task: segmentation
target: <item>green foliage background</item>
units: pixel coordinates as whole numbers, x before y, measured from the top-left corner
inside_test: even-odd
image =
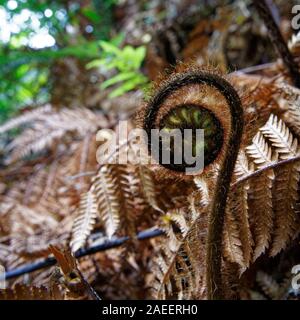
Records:
[[[56,60],[71,56],[82,60],[90,67],[104,68],[103,70],[113,70],[113,77],[108,79],[99,86],[99,90],[114,86],[109,97],[115,97],[138,87],[144,87],[149,80],[139,71],[145,56],[145,47],[135,48],[128,46],[122,46],[123,35],[116,36],[112,31],[114,22],[113,9],[119,0],[97,0],[85,1],[83,6],[80,1],[25,0],[9,1],[0,0],[0,8],[6,15],[8,25],[13,25],[15,20],[23,14],[24,10],[29,11],[30,17],[19,26],[19,31],[10,33],[9,40],[5,42],[0,36],[0,123],[13,116],[21,109],[25,107],[32,107],[37,104],[47,102],[51,94],[51,79],[50,70],[51,66]],[[41,30],[45,31],[56,40],[53,45],[42,48],[33,48],[28,40]],[[33,26],[34,19],[39,21],[39,27]],[[9,30],[2,30],[7,35]],[[81,25],[83,20],[86,25]]]

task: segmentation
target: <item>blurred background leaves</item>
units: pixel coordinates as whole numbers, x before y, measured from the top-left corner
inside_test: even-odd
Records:
[[[113,0],[78,1],[59,1],[43,0],[39,1],[13,0],[5,1],[1,0],[0,6],[0,123],[13,116],[23,107],[30,107],[50,101],[54,90],[55,74],[53,66],[57,61],[68,57],[83,60],[83,65],[91,60],[97,65],[100,60],[106,63],[108,58],[110,62],[108,69],[115,69],[116,73],[115,77],[108,82],[104,83],[102,87],[108,87],[121,81],[125,83],[119,89],[115,89],[110,95],[114,96],[119,95],[134,88],[140,84],[146,83],[146,78],[138,72],[145,54],[145,49],[142,47],[137,49],[127,46],[122,50],[118,48],[122,41],[122,36],[115,37],[109,42],[114,32],[112,27],[113,19],[113,8],[117,1]],[[112,48],[116,48],[113,53]]]

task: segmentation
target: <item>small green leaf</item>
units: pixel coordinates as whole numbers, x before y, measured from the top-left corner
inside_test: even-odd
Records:
[[[134,72],[129,72],[125,73],[120,73],[113,77],[103,82],[100,87],[102,88],[100,89],[104,89],[117,83],[123,81],[127,80],[136,76],[136,73]]]
[[[121,54],[121,50],[117,47],[111,43],[110,43],[106,41],[100,41],[99,44],[100,42],[100,47],[107,53],[116,54],[114,55],[119,55]]]

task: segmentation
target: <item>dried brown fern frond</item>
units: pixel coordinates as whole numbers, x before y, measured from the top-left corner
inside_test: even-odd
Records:
[[[249,219],[237,223],[236,229],[241,230],[245,228],[252,231],[249,235],[253,236],[253,242],[250,241],[251,237],[242,245],[241,239],[244,233],[239,236],[238,248],[242,249],[231,255],[230,260],[239,264],[244,268],[264,253],[270,247],[269,255],[274,256],[287,246],[299,233],[299,220],[297,206],[299,199],[298,193],[299,173],[299,159],[298,139],[282,120],[271,114],[269,119],[253,139],[253,143],[246,148],[247,153],[240,155],[239,159],[244,159],[237,162],[236,167],[236,181],[233,185],[228,204],[229,216],[233,215],[241,218],[247,213]],[[241,261],[241,250],[244,254],[249,251],[249,245],[253,253],[250,260],[248,255],[248,264],[244,265]],[[239,207],[231,207],[231,201],[237,202],[241,201],[245,204]],[[235,192],[243,192],[239,196]],[[283,161],[282,165],[279,164]]]
[[[50,115],[53,111],[52,106],[48,104],[47,105],[36,108],[30,111],[28,111],[21,115],[8,121],[2,125],[0,127],[0,134],[1,134],[8,131],[12,129],[31,122],[39,119],[44,117],[46,115]]]
[[[300,32],[296,33],[298,34],[293,34],[291,38],[288,43],[289,50],[290,50],[295,57],[299,57],[300,55]]]
[[[100,219],[104,222],[106,232],[108,237],[112,237],[115,233],[119,226],[121,209],[120,204],[120,191],[119,187],[117,183],[118,175],[115,165],[107,165],[101,167],[98,173],[95,177],[93,183],[100,215]]]
[[[134,237],[137,232],[139,218],[144,212],[156,210],[161,210],[157,201],[158,189],[154,182],[152,173],[146,167],[130,165],[107,164],[100,167],[98,173],[93,177],[91,187],[87,194],[83,196],[79,209],[78,216],[74,223],[71,245],[73,251],[75,251],[83,245],[92,230],[97,217],[103,225],[107,236],[112,237],[119,229],[121,224],[123,234]]]
[[[64,300],[64,294],[58,285],[54,286],[50,289],[45,286],[40,286],[40,287],[23,284],[16,284],[13,288],[9,288],[0,290],[0,300]]]
[[[230,261],[237,262],[242,268],[244,270],[249,267],[253,251],[252,247],[253,243],[253,237],[250,229],[249,216],[248,196],[249,184],[246,182],[237,188],[232,194],[228,201],[224,229],[224,256]]]
[[[66,143],[68,134],[79,138],[82,137],[89,132],[95,132],[98,127],[107,127],[110,123],[102,114],[98,114],[83,108],[79,108],[75,109],[62,109],[57,112],[45,113],[39,114],[35,117],[29,117],[29,121],[34,120],[29,127],[24,130],[21,135],[15,138],[6,148],[6,152],[11,153],[6,159],[6,163],[8,164],[12,163],[33,153],[37,153],[43,151],[48,148],[52,148],[56,142]],[[25,121],[22,117],[21,125]],[[11,125],[6,127],[11,129]],[[19,124],[16,120],[15,125]],[[24,114],[25,119],[27,120]]]
[[[258,283],[259,287],[267,299],[276,300],[281,300],[286,299],[289,293],[289,291],[291,287],[291,275],[289,274],[285,274],[284,279],[279,282],[271,275],[268,274],[262,271],[258,271],[256,275],[256,282]]]
[[[78,215],[73,224],[73,232],[72,239],[70,243],[71,248],[74,252],[81,248],[85,243],[87,238],[90,234],[93,229],[98,212],[97,204],[97,200],[94,188],[91,188],[87,193],[83,194],[80,202]]]
[[[163,227],[165,231],[167,239],[162,239],[161,244],[161,251],[157,252],[157,257],[155,261],[154,273],[155,279],[148,285],[151,287],[153,295],[156,299],[200,299],[206,297],[205,264],[205,243],[207,239],[207,216],[203,208],[199,210],[199,206],[207,201],[199,191],[190,198],[191,203],[189,208],[183,208],[171,211],[162,218],[164,222]],[[208,193],[206,183],[201,183],[202,187],[202,192],[205,188],[205,193]]]

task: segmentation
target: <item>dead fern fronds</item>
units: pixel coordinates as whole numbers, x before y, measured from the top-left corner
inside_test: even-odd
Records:
[[[290,274],[285,274],[283,280],[279,282],[271,275],[268,274],[262,271],[258,271],[256,277],[256,281],[258,284],[262,292],[263,292],[267,299],[276,300],[281,300],[286,299],[289,293],[289,290],[291,286],[291,278]]]
[[[80,202],[79,211],[78,217],[74,220],[73,227],[73,233],[72,237],[73,239],[70,244],[73,252],[77,251],[80,248],[85,244],[87,238],[91,232],[94,226],[98,211],[96,195],[92,187],[87,193],[83,195]]]
[[[58,285],[54,286],[50,289],[45,286],[40,286],[40,287],[23,284],[16,284],[13,289],[9,288],[0,291],[0,300],[64,300],[64,294]]]
[[[33,114],[33,116],[29,115],[29,119],[23,115],[20,121],[21,124],[28,121],[35,120],[30,126],[23,131],[21,135],[15,138],[6,148],[6,152],[11,153],[6,159],[6,163],[9,164],[27,156],[43,151],[48,148],[52,148],[56,142],[66,143],[68,135],[75,136],[78,138],[82,137],[89,132],[95,132],[98,127],[106,127],[109,123],[102,114],[96,114],[87,109],[78,108],[76,109],[63,109],[58,112],[44,113]],[[3,130],[19,124],[16,120],[13,124],[6,126]]]
[[[159,251],[156,258],[154,271],[155,277],[154,283],[148,284],[152,287],[153,296],[157,299],[200,299],[206,296],[205,265],[205,245],[207,234],[207,216],[194,205],[196,194],[191,198],[191,205],[190,209],[185,208],[179,209],[169,213],[163,217],[165,233],[168,239],[162,239],[161,244],[161,251]]]
[[[53,112],[52,107],[51,105],[47,104],[47,105],[36,108],[30,111],[28,111],[21,115],[8,121],[0,127],[0,134],[1,134],[8,131],[12,129],[39,119],[51,114]]]
[[[253,255],[250,261],[254,261],[271,246],[269,254],[273,256],[280,252],[299,232],[299,221],[297,212],[299,171],[299,162],[288,163],[282,166],[276,166],[283,160],[292,160],[298,157],[298,138],[294,135],[283,121],[272,114],[269,119],[253,139],[253,143],[246,148],[247,154],[245,162],[245,156],[240,156],[244,161],[238,161],[236,167],[237,181],[242,177],[241,183],[237,182],[229,198],[229,206],[232,201],[242,201],[245,196],[247,200],[243,206],[230,208],[230,215],[241,217],[245,215],[246,208],[250,219],[237,224],[237,229],[245,228],[249,231],[249,225],[254,242],[251,244]],[[235,259],[230,259],[245,267],[241,262],[240,251],[236,254]],[[250,241],[242,246],[242,253],[249,252],[249,247]],[[241,195],[236,195],[236,192],[244,187],[247,190]],[[253,169],[249,169],[248,161]],[[259,174],[253,174],[258,170]]]
[[[73,234],[71,244],[72,250],[75,251],[83,245],[92,230],[97,217],[104,227],[107,236],[111,238],[119,229],[121,224],[123,232],[127,235],[134,237],[137,232],[138,220],[145,211],[150,210],[162,211],[161,210],[157,201],[158,190],[154,183],[154,178],[151,172],[148,168],[139,166],[127,165],[108,164],[102,166],[92,180],[92,186],[81,202],[77,219],[75,221],[73,227]]]

